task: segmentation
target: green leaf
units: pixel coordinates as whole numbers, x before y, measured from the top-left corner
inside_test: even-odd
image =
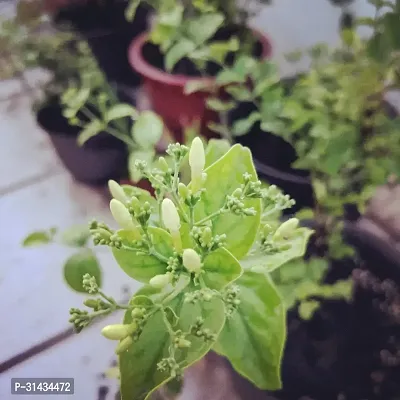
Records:
[[[309,301],[304,301],[300,303],[299,309],[299,313],[300,317],[304,320],[310,320],[313,316],[315,312],[319,307],[320,306],[320,302],[315,300],[307,300]]]
[[[207,42],[207,40],[211,39],[217,31],[224,21],[224,15],[217,13],[209,13],[205,14],[201,14],[199,17],[191,19],[189,22],[187,32],[188,38],[198,46],[203,44]]]
[[[125,10],[125,17],[128,22],[132,22],[134,20],[136,13],[137,9],[141,2],[141,0],[130,0],[128,5]]]
[[[225,102],[217,98],[208,98],[206,102],[207,107],[212,110],[219,112],[225,112],[233,109],[236,105],[236,103],[232,101],[229,101]]]
[[[276,243],[277,246],[284,246],[291,245],[288,249],[272,254],[265,254],[261,252],[249,256],[240,261],[241,264],[244,269],[250,269],[253,271],[264,271],[271,272],[275,270],[290,261],[296,258],[302,257],[305,253],[310,236],[313,234],[313,231],[307,228],[298,228],[295,232],[289,239],[285,240],[284,239]]]
[[[204,281],[209,288],[220,290],[236,279],[241,275],[242,269],[238,261],[231,253],[224,249],[220,248],[206,256],[203,266],[205,272],[203,276]]]
[[[187,56],[193,51],[195,50],[196,46],[194,42],[185,38],[182,38],[170,48],[165,55],[165,66],[168,72],[172,70],[178,61]]]
[[[261,115],[258,111],[253,111],[246,119],[242,119],[237,121],[233,124],[232,130],[232,134],[235,136],[242,136],[248,133],[256,122],[257,122],[261,119]]]
[[[123,240],[123,244],[131,248],[130,250],[113,248],[113,253],[116,260],[124,272],[131,277],[141,282],[148,283],[153,276],[166,273],[167,264],[154,256],[150,255],[138,255],[131,242]],[[149,227],[149,232],[152,238],[155,250],[166,258],[172,256],[173,250],[173,246],[172,239],[168,232],[162,229],[153,227]]]
[[[94,276],[99,287],[101,287],[102,283],[102,274],[100,266],[98,260],[91,249],[84,249],[79,252],[71,256],[66,262],[63,269],[64,274],[64,278],[69,287],[75,291],[81,293],[88,293],[84,290],[82,282],[84,274],[88,274]]]
[[[138,117],[138,113],[136,109],[132,106],[128,104],[117,104],[109,109],[106,113],[105,115],[105,119],[108,123],[109,122],[113,120],[128,117],[132,118],[136,118]]]
[[[400,15],[397,13],[387,13],[383,18],[382,22],[384,26],[385,33],[391,46],[391,50],[400,50],[400,29],[399,25]]]
[[[285,309],[281,299],[269,275],[246,271],[239,280],[235,282],[240,288],[239,298],[240,302],[238,308],[234,313],[231,318],[227,319],[225,326],[214,348],[220,354],[228,358],[235,370],[261,389],[275,390],[281,388],[280,367],[286,335],[286,320]]]
[[[78,226],[73,226],[64,231],[61,238],[62,242],[67,245],[73,247],[84,247],[87,243],[91,235],[87,225],[82,226],[76,225]]]
[[[230,143],[226,140],[222,139],[210,139],[207,144],[207,146],[205,150],[205,168],[207,168],[211,165],[218,160],[229,151],[230,147]]]
[[[22,246],[25,247],[33,247],[51,243],[53,239],[52,235],[47,231],[36,231],[38,232],[33,232],[28,235],[28,236],[23,239]]]
[[[223,69],[217,76],[216,79],[216,83],[220,85],[224,85],[232,83],[244,83],[246,79],[246,78],[242,76],[238,73],[232,70],[227,69]]]
[[[137,119],[133,126],[132,131],[132,136],[136,143],[143,149],[153,149],[160,139],[163,133],[164,127],[162,119],[155,113],[151,111],[143,111]]]
[[[209,57],[213,60],[220,64],[223,64],[228,54],[228,53],[237,51],[239,48],[239,40],[235,37],[234,37],[227,41],[214,42],[209,45],[208,48]]]
[[[248,101],[252,100],[253,96],[252,93],[247,87],[239,85],[232,85],[225,88],[225,91],[232,96],[238,101]]]
[[[177,28],[181,25],[183,17],[184,7],[180,4],[176,2],[165,2],[165,4],[161,4],[161,11],[158,15],[158,19],[159,23],[165,26],[169,26]]]
[[[122,400],[145,400],[159,387],[171,379],[169,372],[163,372],[157,369],[157,363],[169,356],[170,338],[161,311],[157,311],[148,320],[139,339],[125,352],[119,358],[121,377],[121,394]],[[202,316],[205,322],[203,327],[218,335],[221,331],[225,322],[225,314],[223,302],[215,297],[209,302],[199,302],[195,305],[183,302],[184,297],[182,293],[168,304],[179,318],[178,323],[173,330],[189,331],[198,316]],[[184,368],[188,367],[205,356],[212,346],[212,342],[206,343],[201,339],[189,334],[186,338],[192,343],[189,349],[176,352],[176,361]],[[131,323],[130,311],[125,313],[124,323]]]
[[[141,160],[145,161],[150,165],[154,158],[155,154],[154,148],[149,150],[143,150],[133,151],[129,154],[128,159],[128,170],[130,179],[135,183],[139,182],[142,178],[142,176],[141,172],[136,169],[135,163],[137,160]]]
[[[81,146],[91,138],[95,136],[103,130],[105,128],[101,120],[95,119],[88,123],[85,127],[80,133],[77,140],[78,145]]]
[[[195,79],[191,80],[189,80],[185,86],[184,91],[185,94],[187,95],[200,91],[212,91],[214,86],[213,83],[207,80]]]
[[[203,195],[202,202],[197,205],[195,209],[195,221],[198,221],[221,209],[225,203],[226,195],[231,193],[243,183],[243,174],[247,173],[251,175],[253,180],[257,180],[257,175],[252,160],[251,153],[249,149],[237,144],[232,147],[224,156],[205,170],[207,177],[204,187],[206,190]],[[260,222],[261,208],[261,199],[247,199],[244,201],[245,207],[253,207],[256,212],[256,216],[237,216],[230,213],[223,214],[217,217],[213,221],[213,234],[227,234],[226,249],[232,253],[236,258],[240,259],[245,256],[252,246],[256,236]]]

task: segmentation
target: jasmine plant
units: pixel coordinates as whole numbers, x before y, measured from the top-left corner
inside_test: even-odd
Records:
[[[103,327],[102,334],[107,338],[118,342],[116,349],[119,360],[122,399],[137,400],[146,399],[161,385],[181,382],[184,370],[212,350],[228,358],[237,371],[262,389],[277,389],[281,387],[280,366],[286,334],[284,304],[271,278],[271,273],[287,262],[303,255],[312,230],[299,227],[297,219],[292,219],[281,224],[271,217],[294,204],[292,200],[273,186],[262,187],[255,170],[250,151],[238,144],[221,153],[214,141],[205,151],[201,139],[195,138],[190,147],[179,144],[170,144],[166,153],[173,159],[172,167],[161,157],[156,168],[138,160],[136,166],[152,185],[155,191],[155,199],[141,191],[138,197],[136,188],[110,183],[111,199],[110,210],[121,229],[113,230],[104,223],[93,221],[90,226],[95,244],[109,246],[119,265],[128,276],[144,284],[126,305],[117,304],[113,298],[98,291],[94,277],[85,276],[84,285],[97,303],[85,310],[71,309],[71,321],[78,332],[96,318],[122,308],[126,310],[122,323]],[[191,182],[186,185],[180,181],[180,168],[187,155],[190,164]]]

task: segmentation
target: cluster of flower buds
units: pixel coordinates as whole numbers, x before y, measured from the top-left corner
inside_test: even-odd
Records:
[[[69,312],[71,317],[70,316],[69,322],[73,324],[74,326],[74,330],[78,333],[82,331],[85,327],[89,325],[91,319],[87,310],[80,310],[76,308],[71,308]]]
[[[105,245],[109,246],[111,244],[113,235],[114,235],[114,231],[107,226],[106,224],[97,222],[98,221],[92,221],[89,225],[89,229],[92,236],[94,245]]]
[[[290,208],[295,205],[295,200],[290,198],[290,196],[283,194],[281,190],[275,185],[270,185],[268,188],[262,189],[262,197],[264,205],[264,211],[272,210],[281,211]]]
[[[205,320],[201,317],[197,317],[196,320],[192,326],[191,325],[190,333],[195,336],[199,338],[203,338],[204,341],[214,341],[217,339],[215,334],[210,331],[210,329],[204,328],[203,328]]]
[[[181,183],[179,183],[178,188],[178,192],[180,196],[180,197],[183,201],[188,207],[193,207],[198,203],[201,198],[201,194],[203,193],[205,189],[203,188],[200,189],[195,192],[193,192],[192,188],[188,188],[185,184]]]
[[[225,245],[226,238],[226,234],[212,236],[212,232],[211,228],[207,226],[205,227],[198,227],[194,226],[191,231],[191,237],[195,240],[196,244],[204,250],[210,252],[215,250]]]
[[[180,349],[188,348],[191,346],[191,342],[190,341],[186,339],[186,334],[180,330],[179,330],[175,332],[174,333],[173,340],[173,344],[175,348]]]
[[[256,181],[252,181],[252,175],[248,173],[244,173],[243,176],[244,184],[242,184],[240,188],[242,189],[243,195],[246,198],[262,198],[263,196],[263,191],[261,188],[261,181],[257,180]]]
[[[214,295],[214,293],[212,290],[205,288],[191,292],[185,294],[185,300],[183,300],[187,303],[195,304],[199,301],[211,301]]]
[[[99,290],[99,287],[94,276],[89,275],[91,274],[86,273],[83,277],[82,283],[83,285],[84,290],[90,294],[97,294]]]
[[[241,216],[253,216],[257,214],[256,210],[252,207],[245,207],[244,199],[245,199],[243,191],[241,188],[237,188],[232,195],[227,195],[226,200],[224,206],[222,210],[224,212],[229,211],[236,215]]]
[[[182,370],[174,357],[166,357],[168,358],[163,358],[157,365],[157,369],[162,372],[169,372],[170,376],[174,378],[181,376],[182,372]]]
[[[238,297],[240,293],[240,288],[236,285],[230,285],[230,286],[226,288],[223,295],[223,299],[225,304],[225,312],[227,317],[230,318],[236,310],[237,308],[240,304],[240,300]]]
[[[152,212],[152,208],[149,202],[140,203],[140,202],[137,197],[133,196],[132,197],[128,203],[128,211],[132,219],[132,216],[142,227],[146,227],[150,218]]]

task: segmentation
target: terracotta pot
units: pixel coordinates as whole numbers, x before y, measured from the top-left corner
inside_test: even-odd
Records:
[[[208,136],[206,129],[208,122],[215,120],[215,113],[206,107],[206,101],[208,94],[204,92],[196,92],[186,96],[184,89],[188,82],[202,80],[211,84],[215,81],[213,77],[201,78],[197,76],[189,76],[169,73],[156,67],[148,62],[143,54],[143,50],[149,35],[145,33],[134,39],[129,49],[129,60],[131,65],[139,74],[143,76],[145,89],[154,110],[163,118],[166,125],[174,134],[176,139],[181,142],[183,139],[182,128],[196,121],[201,121],[202,129],[202,133]],[[253,32],[261,46],[261,53],[260,58],[263,59],[270,57],[272,52],[270,41],[265,35],[258,31],[254,30]]]

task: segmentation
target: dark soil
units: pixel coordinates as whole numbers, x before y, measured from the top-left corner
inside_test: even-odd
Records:
[[[146,43],[143,47],[143,57],[148,63],[161,70],[166,71],[164,60],[164,56],[160,50],[159,47],[151,43]],[[253,37],[251,31],[246,29],[245,31],[240,27],[235,26],[233,27],[225,27],[219,30],[211,40],[217,40],[224,41],[228,40],[234,36],[238,37],[241,44],[245,40],[243,36],[246,36],[248,41],[248,37]],[[195,76],[193,77],[201,76],[202,74],[193,62],[187,58],[182,58],[175,66],[172,73],[176,75]],[[220,72],[221,68],[218,64],[212,62],[208,62],[205,71],[207,76],[215,76]],[[253,45],[253,56],[260,57],[262,53],[262,47],[260,42],[256,41]],[[232,64],[234,60],[234,54],[228,54],[225,63],[228,65]]]

